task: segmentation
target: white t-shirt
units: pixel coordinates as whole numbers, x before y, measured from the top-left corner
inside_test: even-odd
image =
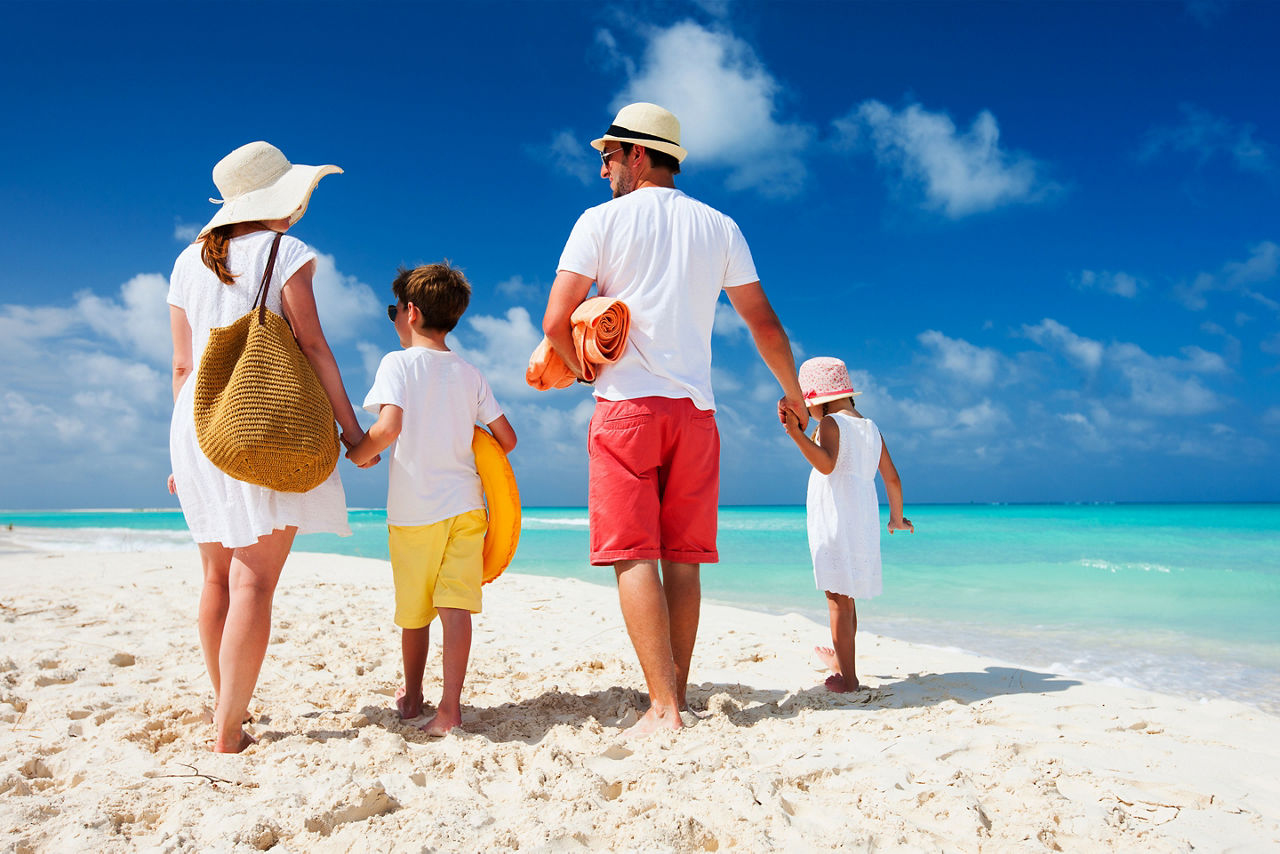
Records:
[[[589,277],[596,282],[599,295],[624,301],[632,314],[628,343],[619,361],[603,367],[595,383],[595,396],[612,401],[650,396],[691,399],[700,410],[715,409],[710,377],[712,336],[716,305],[721,289],[749,284],[759,280],[745,239],[733,219],[673,188],[642,188],[585,211],[574,226],[556,269]]]
[[[377,413],[382,405],[396,405],[403,410],[402,428],[391,455],[387,504],[387,524],[402,526],[428,525],[483,507],[482,489],[471,447],[475,423],[489,424],[504,415],[482,373],[454,352],[437,351],[419,346],[389,353],[381,360],[373,385],[362,404],[366,410]]]

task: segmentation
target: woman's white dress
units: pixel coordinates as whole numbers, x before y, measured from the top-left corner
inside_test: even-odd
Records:
[[[251,545],[261,536],[288,526],[297,526],[299,533],[329,532],[349,536],[345,496],[337,467],[326,481],[307,493],[286,493],[235,480],[212,464],[200,449],[195,435],[193,399],[200,362],[212,328],[229,325],[251,309],[264,272],[274,232],[262,231],[235,238],[230,241],[229,268],[237,275],[235,285],[223,284],[201,260],[202,243],[191,244],[177,259],[170,281],[168,303],[184,310],[191,328],[194,370],[180,390],[172,415],[170,441],[171,463],[179,501],[190,532],[196,542],[216,542],[231,548]],[[283,283],[316,256],[304,243],[285,234],[281,241],[267,301],[268,309],[282,316],[281,293]]]
[[[829,475],[811,471],[807,494],[807,528],[816,586],[821,590],[861,599],[877,596],[882,592],[879,509],[874,480],[877,473],[882,445],[881,433],[871,420],[843,412],[832,413],[839,428],[840,439],[835,468]]]

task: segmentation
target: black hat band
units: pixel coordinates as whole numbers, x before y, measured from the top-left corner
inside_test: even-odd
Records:
[[[625,136],[640,139],[650,140],[665,143],[671,145],[679,146],[679,144],[668,139],[659,136],[631,130],[617,125],[611,125],[605,133],[609,136]]]

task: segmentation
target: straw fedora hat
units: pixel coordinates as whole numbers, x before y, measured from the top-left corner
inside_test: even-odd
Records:
[[[606,142],[611,141],[632,143],[671,155],[681,163],[688,152],[680,146],[680,122],[673,113],[655,104],[644,102],[638,102],[623,107],[617,114],[613,123],[601,138],[592,141],[590,145],[598,151],[604,151]]]
[[[798,380],[801,387],[806,405],[818,405],[845,397],[852,397],[862,392],[854,391],[845,363],[839,359],[832,357],[815,357],[806,361],[800,366]]]
[[[197,239],[201,239],[216,227],[234,223],[288,218],[291,225],[299,220],[305,212],[311,194],[322,177],[329,174],[342,173],[342,169],[333,165],[311,166],[290,163],[279,149],[265,141],[255,141],[239,147],[221,159],[213,169],[213,179],[223,198],[209,200],[223,206],[200,232]]]

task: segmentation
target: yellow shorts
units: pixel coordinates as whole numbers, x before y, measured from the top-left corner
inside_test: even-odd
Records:
[[[420,526],[389,526],[389,549],[394,579],[396,608],[394,622],[402,628],[413,629],[428,626],[436,617],[438,608],[455,608],[477,613],[482,609],[483,543],[487,526],[485,510],[477,509],[433,524]]]

